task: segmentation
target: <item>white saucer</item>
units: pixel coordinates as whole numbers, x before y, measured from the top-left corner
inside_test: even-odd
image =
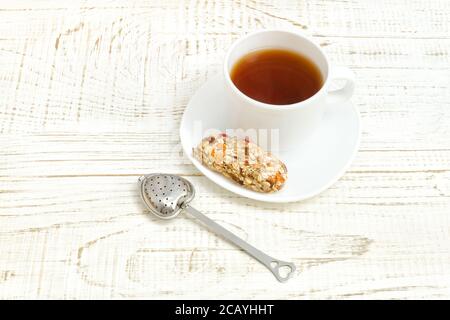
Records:
[[[216,76],[205,83],[194,95],[189,102],[184,112],[180,127],[180,137],[183,150],[192,163],[209,179],[226,189],[230,191],[248,198],[269,202],[291,202],[301,200],[315,196],[329,187],[341,177],[349,166],[358,149],[360,137],[360,121],[359,114],[351,102],[332,107],[328,110],[319,128],[305,141],[293,147],[291,152],[281,152],[278,156],[286,165],[288,169],[288,179],[283,189],[277,192],[265,194],[252,191],[205,167],[192,156],[192,149],[196,147],[205,131],[212,128],[224,131],[226,129],[233,128],[231,115],[224,89],[223,81],[221,76]]]

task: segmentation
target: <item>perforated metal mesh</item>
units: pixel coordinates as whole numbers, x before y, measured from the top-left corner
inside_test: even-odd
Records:
[[[141,191],[143,199],[151,211],[158,216],[162,218],[170,218],[175,216],[182,210],[182,205],[192,200],[194,194],[194,190],[192,184],[184,178],[175,175],[165,174],[153,174],[141,178]]]

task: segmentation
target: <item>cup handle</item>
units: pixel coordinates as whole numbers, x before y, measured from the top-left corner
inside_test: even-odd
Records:
[[[332,67],[330,75],[330,81],[339,80],[344,80],[346,81],[343,87],[335,90],[328,91],[327,100],[327,104],[331,105],[341,103],[346,101],[351,98],[353,94],[355,85],[355,76],[353,72],[349,68],[340,66],[335,66],[337,67]]]

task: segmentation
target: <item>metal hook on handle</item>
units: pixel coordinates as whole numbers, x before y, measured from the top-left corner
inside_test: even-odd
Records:
[[[295,265],[293,263],[282,261],[276,260],[272,258],[270,259],[272,259],[268,265],[265,262],[264,264],[274,275],[277,279],[277,280],[281,282],[285,282],[286,281],[292,277],[296,269]],[[282,271],[284,270],[285,272]]]

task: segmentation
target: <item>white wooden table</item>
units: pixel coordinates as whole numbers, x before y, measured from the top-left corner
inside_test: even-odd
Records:
[[[130,1],[0,1],[0,298],[336,298],[450,298],[450,1],[398,1]],[[178,129],[180,118],[190,97],[204,81],[219,72],[225,49],[238,37],[255,29],[294,26],[314,37],[335,63],[349,66],[357,73],[358,87],[353,99],[361,113],[363,128],[361,148],[351,168],[335,185],[315,198],[298,203],[280,205],[260,203],[236,196],[216,186],[180,157],[172,156],[179,146]],[[263,266],[199,226],[185,215],[167,223],[145,213],[136,189],[138,175],[157,171],[176,173],[188,177],[199,190],[193,205],[269,254],[296,263],[299,268],[293,280],[279,284]]]

